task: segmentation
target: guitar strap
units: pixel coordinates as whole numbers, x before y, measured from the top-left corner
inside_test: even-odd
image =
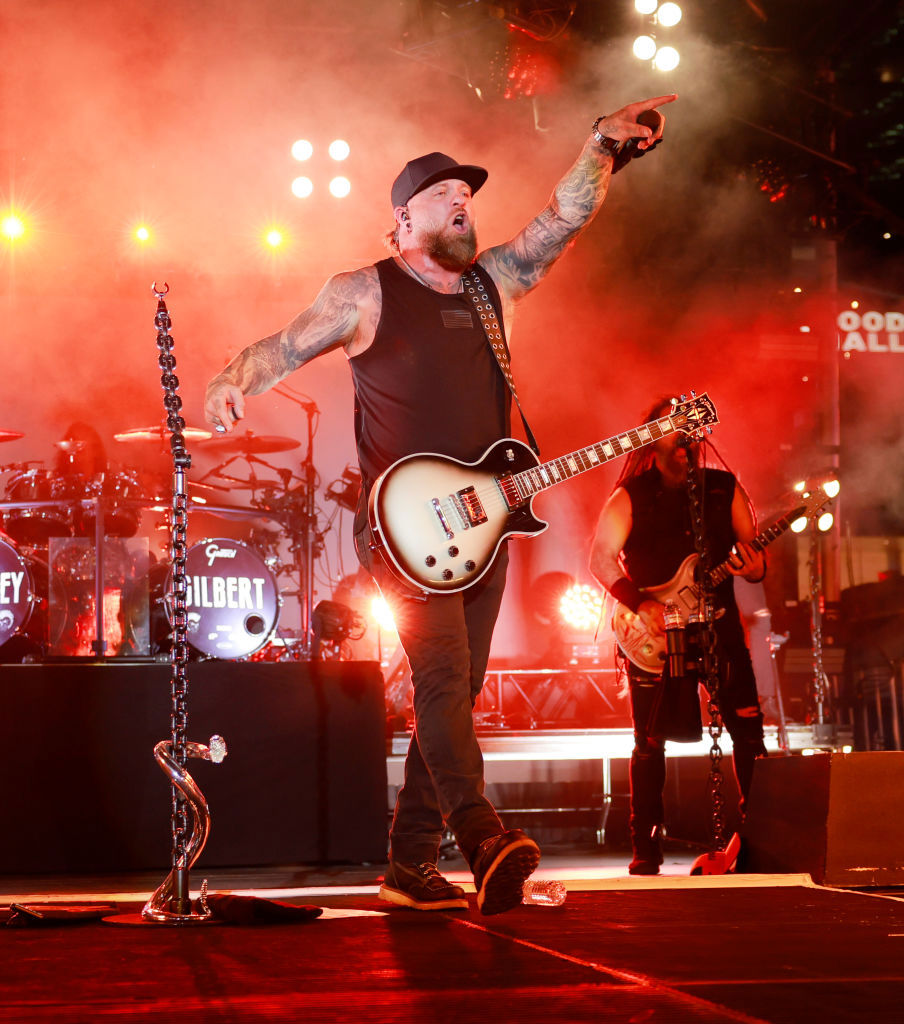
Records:
[[[510,366],[508,347],[494,306],[477,270],[472,267],[462,278],[465,290],[473,302],[487,337],[488,343],[513,397],[522,420],[528,442],[539,458],[539,447],[523,411],[517,392]]]

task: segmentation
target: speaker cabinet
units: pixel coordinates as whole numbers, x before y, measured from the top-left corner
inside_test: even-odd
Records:
[[[755,873],[809,873],[817,883],[852,888],[904,885],[904,751],[822,753],[811,756],[771,757],[756,761],[747,817],[741,833],[744,841],[739,870]]]

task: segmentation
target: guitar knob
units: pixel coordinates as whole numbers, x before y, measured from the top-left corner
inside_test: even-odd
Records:
[[[467,560],[464,566],[467,572],[473,572],[476,567],[476,563],[472,560]]]
[[[428,555],[425,559],[425,564],[429,567],[433,567],[436,563],[436,559],[433,555]]]
[[[448,552],[449,556],[453,558],[457,557],[459,553],[459,548],[455,545],[449,547]]]
[[[454,575],[452,569],[445,569],[442,573],[443,580],[448,581],[452,580]]]

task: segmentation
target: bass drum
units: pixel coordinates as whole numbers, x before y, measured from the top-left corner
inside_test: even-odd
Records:
[[[18,662],[38,660],[59,640],[62,628],[55,628],[55,635],[51,635],[49,610],[50,588],[54,588],[54,603],[65,608],[67,599],[64,584],[54,575],[49,573],[46,563],[35,558],[25,558],[10,544],[0,538],[0,662]]]
[[[226,538],[213,538],[201,541],[190,547],[186,555],[188,638],[189,645],[200,654],[227,660],[236,660],[249,657],[267,644],[276,629],[281,607],[281,599],[275,577],[260,555],[241,542]],[[126,597],[126,617],[130,641],[138,651],[147,646],[150,654],[162,654],[169,650],[172,625],[171,591],[172,587],[172,568],[170,562],[160,562],[151,569],[147,579],[149,599],[149,638],[142,637],[141,616],[132,609],[130,600]]]

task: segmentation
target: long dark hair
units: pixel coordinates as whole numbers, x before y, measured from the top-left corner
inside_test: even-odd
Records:
[[[654,462],[653,446],[649,444],[631,452],[626,458],[623,464],[622,470],[616,483],[617,487],[634,478],[651,468]],[[645,424],[663,416],[666,411],[671,409],[672,396],[660,395],[642,418],[642,423]]]

